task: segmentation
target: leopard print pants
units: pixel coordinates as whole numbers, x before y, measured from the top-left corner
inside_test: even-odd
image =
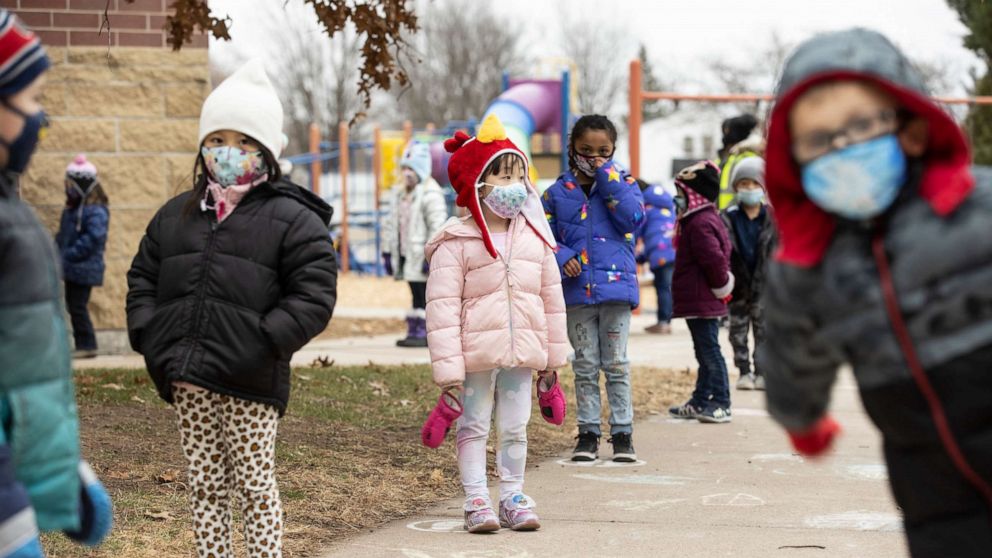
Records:
[[[278,417],[278,409],[264,404],[218,394],[187,384],[175,384],[173,390],[182,446],[188,465],[189,498],[197,550],[199,558],[228,558],[234,555],[231,542],[231,497],[240,496],[244,521],[244,531],[248,555],[253,558],[281,558],[282,512],[275,478],[274,457]]]

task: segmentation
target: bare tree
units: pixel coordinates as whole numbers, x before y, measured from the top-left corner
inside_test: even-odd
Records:
[[[585,114],[594,113],[616,116],[623,112],[621,105],[627,94],[628,67],[626,63],[634,53],[634,44],[628,37],[629,32],[621,27],[598,18],[568,16],[561,20],[560,32],[563,53],[574,62],[577,68],[577,100],[580,112]],[[572,13],[569,9],[563,13]]]
[[[360,40],[354,29],[347,27],[330,38],[324,33],[312,5],[299,0],[265,4],[263,16],[267,22],[270,36],[278,37],[279,49],[274,49],[267,61],[270,74],[279,77],[274,83],[278,90],[286,113],[286,128],[290,141],[290,153],[308,150],[309,125],[314,122],[320,127],[322,137],[334,137],[339,122],[347,122],[363,108],[363,99],[356,93],[355,86],[359,79],[358,61],[360,56]]]
[[[408,38],[414,60],[406,61],[405,66],[411,85],[398,95],[399,107],[418,126],[430,122],[442,123],[450,120],[480,117],[490,101],[500,93],[503,71],[514,73],[521,69],[525,62],[515,24],[495,11],[490,3],[455,1],[431,2],[417,17],[423,24],[417,36]]]

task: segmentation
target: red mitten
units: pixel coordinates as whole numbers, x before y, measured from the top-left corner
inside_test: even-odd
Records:
[[[553,371],[550,375],[544,376],[539,375],[537,385],[538,399],[542,417],[545,421],[555,425],[562,425],[566,415],[566,400],[559,383],[557,372]],[[550,387],[546,387],[546,382],[550,382]]]
[[[732,300],[733,298],[732,294],[730,294],[720,300],[725,304],[729,304]]]
[[[807,456],[817,456],[829,449],[836,435],[841,432],[841,427],[832,417],[826,415],[820,419],[809,429],[803,433],[787,432],[795,449],[800,453]]]
[[[440,396],[437,404],[426,420],[422,428],[422,443],[431,449],[439,448],[451,426],[462,414],[462,407],[457,397],[449,390],[445,390]]]

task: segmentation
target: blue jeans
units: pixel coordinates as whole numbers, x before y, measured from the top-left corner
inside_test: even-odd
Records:
[[[572,364],[575,375],[578,427],[580,433],[592,433],[600,437],[601,400],[599,382],[600,369],[604,372],[610,411],[611,435],[632,432],[633,412],[631,394],[629,361],[627,357],[627,347],[632,309],[625,303],[571,306],[566,309],[569,340],[576,354]]]
[[[719,344],[719,319],[686,319],[692,337],[695,355],[699,365],[696,386],[689,403],[699,408],[708,409],[715,407],[730,408],[730,398],[728,372]]]
[[[674,262],[665,265],[659,268],[653,268],[654,281],[653,281],[657,296],[658,304],[657,318],[659,323],[668,324],[672,320],[673,305],[671,289],[674,266]]]

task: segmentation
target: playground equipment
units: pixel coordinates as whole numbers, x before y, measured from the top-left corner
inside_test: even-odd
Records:
[[[630,62],[629,81],[629,120],[628,120],[630,171],[633,176],[640,176],[640,131],[643,120],[642,116],[643,102],[648,101],[665,100],[677,102],[744,103],[760,104],[774,102],[774,96],[769,94],[753,94],[689,95],[670,92],[646,91],[642,89],[642,66],[640,61],[636,59]],[[948,105],[992,105],[992,96],[979,96],[967,98],[947,97],[932,97],[935,102]]]
[[[405,122],[402,131],[386,130],[374,125],[370,140],[354,141],[345,122],[338,126],[336,141],[323,141],[317,124],[311,124],[309,152],[287,157],[288,161],[308,175],[306,182],[311,189],[333,205],[336,210],[331,233],[340,254],[340,270],[383,275],[380,255],[382,250],[381,223],[391,209],[382,207],[382,193],[399,182],[399,160],[405,147],[411,140],[428,143],[431,149],[433,177],[443,186],[448,185],[447,164],[450,156],[443,147],[443,141],[460,129],[474,135],[476,120],[450,122],[440,129],[429,123],[423,130],[414,130],[412,123]],[[484,110],[483,117],[494,114],[500,118],[509,136],[532,161],[532,180],[538,175],[553,179],[567,167],[567,133],[573,115],[570,71],[564,71],[559,79],[511,79],[508,73],[503,75],[503,92]],[[450,210],[453,206],[453,192],[446,187]]]

